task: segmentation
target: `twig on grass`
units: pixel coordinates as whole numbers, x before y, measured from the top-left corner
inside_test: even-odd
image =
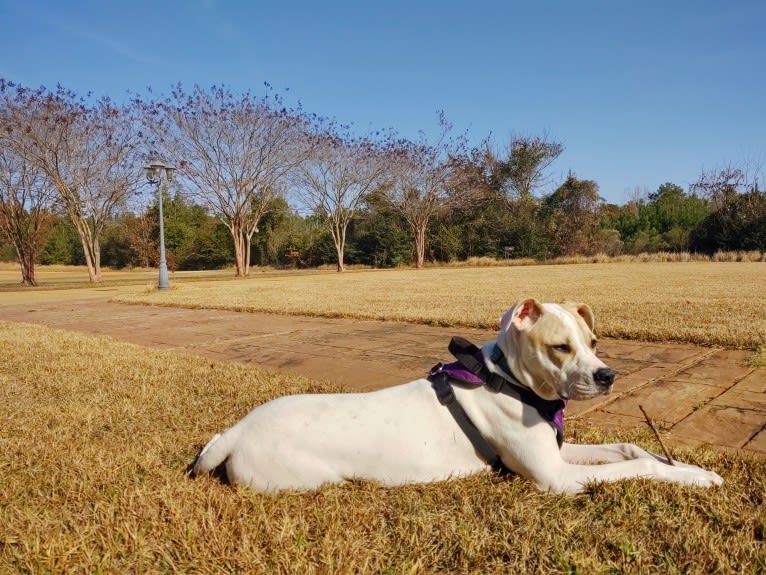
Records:
[[[658,431],[653,422],[641,404],[637,407],[639,407],[645,418],[647,424],[653,432],[661,447],[667,459],[668,465],[674,466],[675,464],[670,452],[662,440]]]

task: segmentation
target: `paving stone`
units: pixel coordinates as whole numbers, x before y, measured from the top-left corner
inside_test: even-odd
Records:
[[[758,452],[752,450],[748,451],[735,447],[712,444],[690,438],[682,437],[678,437],[663,435],[663,442],[671,453],[671,456],[685,463],[695,463],[693,452],[691,455],[678,452],[682,450],[692,450],[702,447],[713,448],[719,451],[729,453],[736,456],[745,452],[749,454],[762,455]]]
[[[578,417],[585,413],[588,413],[596,409],[613,400],[614,399],[607,396],[601,396],[587,400],[573,400],[568,402],[566,410],[567,417]]]
[[[690,415],[671,429],[671,436],[679,438],[683,437],[706,444],[726,446],[740,448],[746,444],[760,431],[764,424],[764,414],[757,411],[732,407],[719,407],[705,406]]]
[[[608,338],[600,338],[598,344],[598,355],[608,358],[613,357],[619,357],[626,358],[631,357],[644,347],[646,344],[639,342],[635,342],[624,340],[619,340]]]
[[[627,357],[644,362],[651,363],[661,363],[671,365],[677,365],[685,362],[705,353],[703,349],[696,347],[687,345],[667,344],[645,344],[631,352],[627,353]]]
[[[673,364],[650,364],[630,375],[642,378],[645,380],[657,380],[669,377],[675,377],[677,372],[678,366]]]
[[[677,378],[685,380],[719,386],[730,386],[735,382],[745,377],[754,370],[743,364],[749,353],[739,350],[728,350],[724,353],[720,351],[688,369],[679,372]]]
[[[766,418],[766,394],[747,391],[742,389],[737,385],[726,392],[717,397],[710,402],[710,407],[728,407],[737,409],[750,410],[759,412]]]
[[[646,364],[635,360],[622,358],[613,356],[609,357],[599,352],[598,356],[603,361],[612,369],[617,373],[618,379],[630,375],[643,368]]]
[[[739,390],[760,393],[766,393],[766,368],[753,369],[754,370],[737,383],[737,389]]]
[[[671,425],[680,421],[715,397],[721,394],[721,389],[706,385],[680,382],[673,380],[661,380],[652,383],[611,403],[606,409],[611,413],[640,417],[644,417],[639,406],[643,406],[651,418]]]
[[[762,429],[759,433],[744,446],[744,449],[750,451],[760,454],[766,455],[766,429]]]
[[[607,412],[608,411],[597,410],[575,420],[584,422],[587,425],[607,430],[624,429],[633,429],[647,426],[646,425],[644,418],[640,418]],[[569,410],[567,408],[567,415]]]

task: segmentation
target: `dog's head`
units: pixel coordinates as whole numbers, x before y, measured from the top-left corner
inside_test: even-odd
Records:
[[[532,298],[517,303],[502,317],[497,343],[507,359],[514,376],[544,399],[586,399],[611,392],[615,372],[606,366],[595,354],[594,316],[589,306],[567,302],[562,304],[542,304]]]

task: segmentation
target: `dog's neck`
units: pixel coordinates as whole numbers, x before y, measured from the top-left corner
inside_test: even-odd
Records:
[[[482,353],[487,369],[493,373],[499,375],[517,389],[523,388],[525,395],[517,396],[525,404],[534,406],[543,418],[551,424],[556,431],[559,448],[562,444],[564,433],[564,410],[568,401],[562,398],[544,398],[527,382],[520,380],[512,370],[509,363],[507,355],[496,342],[489,342],[482,347]],[[530,400],[530,395],[534,398]]]
[[[495,340],[482,345],[482,354],[486,365],[490,372],[497,374],[507,381],[515,385],[520,385],[531,389],[530,384],[517,376],[517,371],[512,368],[507,354]]]

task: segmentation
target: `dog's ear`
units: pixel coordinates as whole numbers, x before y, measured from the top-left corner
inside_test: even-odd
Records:
[[[594,329],[594,315],[592,309],[587,304],[574,302],[568,300],[561,303],[562,307],[574,315],[579,315],[583,320],[592,332]]]
[[[577,304],[577,312],[583,319],[591,331],[594,331],[594,315],[591,308],[585,304]]]
[[[504,315],[500,323],[502,331],[506,331],[511,325],[520,331],[531,328],[536,322],[543,312],[543,307],[536,299],[528,299],[519,302]]]

